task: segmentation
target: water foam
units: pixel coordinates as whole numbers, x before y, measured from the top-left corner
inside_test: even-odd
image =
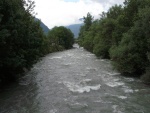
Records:
[[[105,84],[111,87],[115,87],[124,85],[124,83],[122,82],[109,82]]]
[[[112,112],[115,113],[124,113],[122,111],[118,110],[118,105],[113,105],[112,107],[114,111]]]
[[[58,111],[55,109],[52,110],[51,109],[49,113],[56,113]]]
[[[68,82],[64,82],[64,84],[70,91],[79,93],[90,92],[92,90],[99,90],[101,85],[100,84],[93,86],[83,86],[80,84],[76,84]]]
[[[106,95],[119,98],[120,99],[124,99],[122,100],[127,99],[127,96],[114,95],[113,94],[105,93]]]
[[[87,67],[86,70],[91,71],[98,71],[98,69],[96,68]]]
[[[85,83],[90,82],[93,80],[91,79],[86,79],[82,81],[81,82],[81,83]]]
[[[125,86],[121,89],[123,89],[125,93],[133,93],[134,91],[134,90],[126,86]]]
[[[86,104],[82,104],[77,102],[75,103],[69,104],[69,106],[73,109],[81,109],[89,106]]]
[[[49,59],[62,59],[64,57],[59,56],[61,57],[58,56],[54,56],[56,57],[52,57]]]
[[[135,79],[133,78],[126,78],[124,79],[131,82],[135,81]]]
[[[117,77],[116,79],[112,78],[113,79],[109,78],[105,78],[107,79],[104,81],[106,81],[106,85],[110,86],[111,87],[115,87],[124,85],[124,83],[123,82],[119,82],[119,79]]]
[[[123,99],[127,99],[127,96],[117,96],[118,98]]]
[[[73,64],[74,63],[65,63],[61,65],[65,66],[69,66]]]
[[[114,76],[115,75],[120,75],[120,73],[105,73],[108,75]]]

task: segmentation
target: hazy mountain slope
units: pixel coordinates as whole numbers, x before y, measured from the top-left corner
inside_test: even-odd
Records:
[[[46,33],[47,34],[49,30],[49,28],[41,21],[40,27],[41,26],[45,34]],[[37,21],[40,19],[36,18],[34,19]]]
[[[77,38],[78,38],[78,33],[79,35],[80,27],[84,24],[73,24],[65,27],[69,28],[74,34],[74,37]]]
[[[48,33],[49,29],[42,21],[41,23],[41,27],[42,27],[44,32],[47,33]]]

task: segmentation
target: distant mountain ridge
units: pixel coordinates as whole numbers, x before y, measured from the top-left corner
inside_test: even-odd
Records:
[[[73,32],[75,38],[78,38],[79,34],[80,28],[83,24],[84,23],[80,24],[73,24],[65,27],[69,29]]]
[[[50,29],[40,20],[37,18],[35,18],[35,21],[40,21],[41,22],[40,25],[46,35],[48,33]]]
[[[64,26],[69,29],[73,32],[75,38],[78,38],[79,34],[80,28],[83,24],[83,23],[79,24],[73,24],[68,26]],[[35,21],[40,21],[41,22],[40,25],[46,35],[48,33],[50,29],[40,20],[37,18],[35,18]]]

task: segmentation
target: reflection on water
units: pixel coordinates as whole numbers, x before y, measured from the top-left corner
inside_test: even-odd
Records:
[[[149,106],[150,102],[150,90],[149,86],[142,84],[140,80],[136,78],[131,78],[122,76],[116,71],[112,69],[111,65],[109,60],[98,59],[92,54],[79,47],[78,45],[75,45],[75,48],[70,50],[50,54],[45,57],[39,62],[35,64],[31,71],[27,73],[24,77],[20,79],[18,83],[12,85],[4,89],[0,94],[0,113],[150,113],[150,108]]]

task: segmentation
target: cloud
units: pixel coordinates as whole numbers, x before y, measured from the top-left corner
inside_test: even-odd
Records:
[[[126,0],[92,0],[92,1],[104,4],[111,4],[112,5],[117,4],[121,4]]]
[[[78,2],[80,0],[63,0],[66,2]]]
[[[90,1],[96,2],[102,4],[102,5],[104,9],[104,11],[106,11],[112,6],[116,4],[118,5],[123,4],[123,2],[126,0],[92,0]]]
[[[107,10],[110,5],[108,4],[111,4],[116,3],[114,2],[119,0],[35,0],[35,6],[36,4],[35,11],[37,13],[39,13],[35,16],[40,19],[50,28],[54,27],[55,26],[59,26],[61,25],[66,26],[71,24],[80,23],[80,21],[79,19],[86,15],[89,11],[95,18],[98,18],[100,13],[105,10]]]

